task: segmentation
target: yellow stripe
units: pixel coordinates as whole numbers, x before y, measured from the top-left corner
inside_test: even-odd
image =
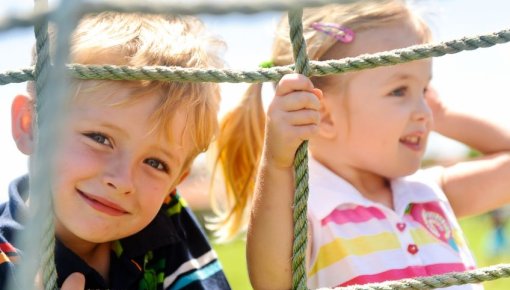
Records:
[[[322,246],[319,249],[316,261],[310,270],[309,277],[315,274],[320,270],[343,259],[347,256],[352,255],[366,255],[375,252],[392,249],[401,249],[400,243],[396,236],[392,233],[382,233],[376,235],[364,236],[352,239],[346,239],[338,238],[329,243]]]
[[[421,228],[416,228],[410,230],[411,235],[416,245],[418,246],[437,243],[439,242],[439,240],[426,230]]]

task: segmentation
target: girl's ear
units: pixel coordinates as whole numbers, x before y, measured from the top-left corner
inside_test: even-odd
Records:
[[[33,152],[34,145],[33,134],[32,122],[33,118],[33,107],[32,100],[29,96],[25,95],[17,95],[14,99],[11,106],[11,129],[13,138],[16,144],[18,149],[24,154],[29,155]]]
[[[324,104],[321,108],[320,112],[321,118],[319,125],[319,130],[318,134],[323,138],[328,139],[332,139],[336,137],[338,133],[338,130],[336,130],[335,125],[334,119],[332,117],[331,113],[328,109]]]

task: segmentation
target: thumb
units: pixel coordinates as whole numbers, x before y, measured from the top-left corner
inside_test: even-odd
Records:
[[[68,276],[64,282],[62,286],[61,290],[70,290],[85,289],[85,278],[83,274],[76,272]]]

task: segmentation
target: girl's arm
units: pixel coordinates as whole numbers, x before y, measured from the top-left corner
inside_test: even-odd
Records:
[[[450,110],[442,104],[434,90],[430,89],[427,94],[427,100],[434,114],[434,130],[443,135],[458,141],[472,148],[481,152],[484,156],[475,160],[460,162],[454,165],[445,167],[440,183],[451,204],[453,209],[458,217],[480,214],[502,206],[510,202],[510,154],[510,131],[486,120],[463,113]]]
[[[303,141],[308,139],[316,132],[319,119],[320,98],[321,92],[314,88],[309,79],[301,75],[294,74],[285,76],[280,82],[276,90],[276,95],[268,109],[266,125],[265,141],[257,177],[253,204],[247,238],[247,258],[250,280],[254,289],[290,289],[292,280],[291,265],[293,233],[293,219],[292,210],[294,191],[294,180],[293,161],[296,150]]]
[[[479,151],[484,155],[508,151],[510,151],[510,131],[506,128],[497,125],[487,120],[464,113],[451,110],[442,103],[436,92],[433,88],[429,88],[427,92],[427,101],[433,113],[434,123],[434,130],[440,134],[460,142],[470,147]]]

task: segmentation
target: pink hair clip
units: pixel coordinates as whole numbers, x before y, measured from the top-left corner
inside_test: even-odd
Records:
[[[333,23],[326,23],[316,22],[311,24],[311,27],[316,30],[324,33],[344,43],[349,43],[353,41],[354,39],[354,32],[350,29],[339,24]]]

